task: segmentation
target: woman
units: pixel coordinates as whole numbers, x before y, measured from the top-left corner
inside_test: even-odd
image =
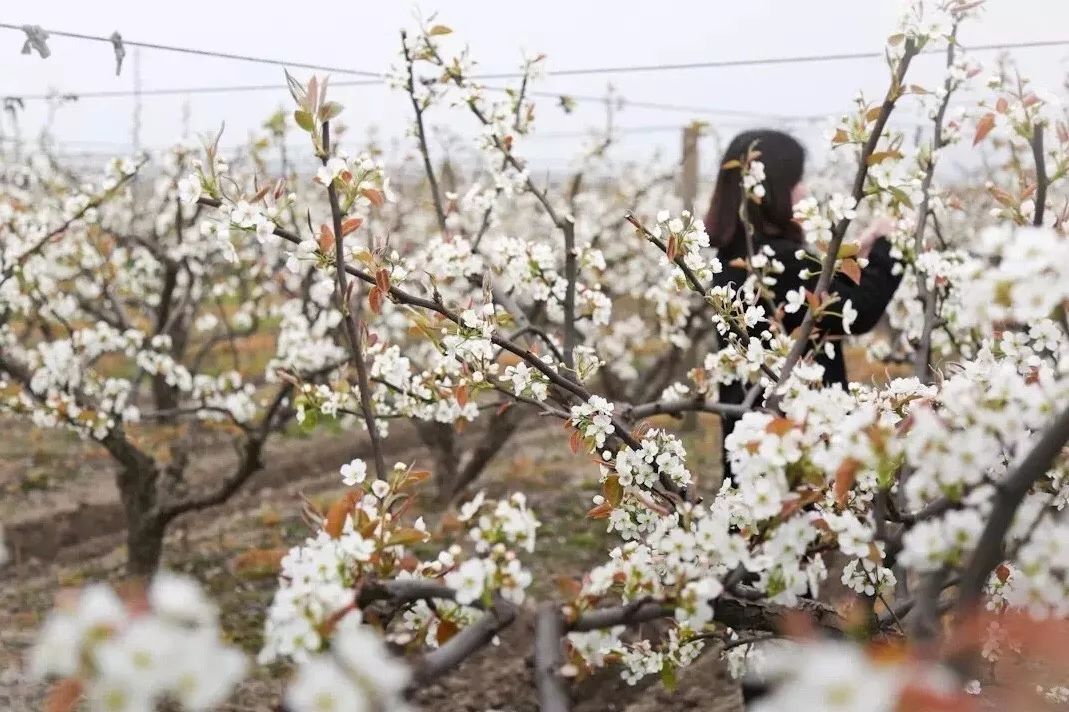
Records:
[[[752,146],[761,153],[758,159],[764,166],[764,195],[760,203],[746,199],[746,211],[754,232],[752,249],[756,255],[767,245],[785,268],[771,288],[775,305],[787,305],[789,292],[796,292],[801,287],[814,291],[818,276],[801,277],[802,270],[819,271],[814,260],[796,255],[805,245],[801,228],[793,219],[793,205],[807,194],[803,182],[805,151],[799,142],[785,133],[771,130],[754,130],[741,133],[732,140],[725,153],[721,168],[705,224],[712,245],[719,249],[719,258],[725,269],[716,276],[716,284],[741,286],[750,274],[745,264],[749,251],[739,205],[744,201],[740,168],[737,164]],[[860,238],[860,256],[869,258],[858,283],[839,273],[832,279],[828,290],[840,299],[830,310],[838,313],[825,315],[816,323],[820,332],[836,341],[845,333],[859,334],[869,331],[877,324],[899,284],[901,276],[894,273],[889,242],[883,237],[890,229],[889,221],[883,220],[869,228]],[[824,368],[823,380],[826,385],[847,384],[844,356],[837,342],[830,357],[822,348],[815,358]],[[742,403],[747,387],[737,382],[721,387],[720,398],[723,403]],[[804,304],[792,313],[783,310],[783,323],[788,333],[800,325],[807,311]],[[848,300],[856,318],[845,326],[839,314]],[[722,421],[722,439],[733,430],[738,418],[724,417]],[[725,451],[723,457],[725,477],[731,475]],[[768,324],[764,322],[751,331],[754,335]]]

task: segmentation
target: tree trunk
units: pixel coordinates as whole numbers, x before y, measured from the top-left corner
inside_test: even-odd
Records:
[[[103,442],[121,466],[116,475],[116,483],[124,509],[127,532],[127,571],[130,575],[148,576],[154,573],[159,563],[166,521],[159,512],[157,487],[161,469],[151,456],[135,447],[117,427]]]
[[[449,501],[454,501],[463,496],[467,487],[475,481],[498,453],[511,438],[520,425],[524,415],[520,407],[513,406],[490,421],[478,444],[471,450],[462,470],[456,475],[449,493]]]
[[[456,450],[456,433],[452,424],[435,422],[419,422],[416,427],[422,441],[433,451],[435,460],[435,481],[440,502],[447,502],[458,478],[459,462],[459,457]]]
[[[153,575],[158,567],[160,562],[165,526],[158,516],[142,516],[140,520],[132,520],[128,511],[127,518],[127,573],[132,576],[149,577]]]

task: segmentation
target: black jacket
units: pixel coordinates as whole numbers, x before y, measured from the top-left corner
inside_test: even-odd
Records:
[[[876,241],[868,257],[868,264],[861,272],[861,280],[856,284],[842,273],[836,273],[827,291],[838,295],[840,299],[830,310],[840,312],[845,301],[850,300],[857,316],[851,327],[851,333],[860,334],[871,330],[880,320],[901,280],[901,274],[893,274],[894,260],[890,254],[890,243],[882,238]],[[816,274],[804,280],[799,276],[803,269],[818,270],[818,265],[812,259],[798,258],[799,243],[785,238],[757,240],[757,246],[770,245],[775,253],[774,259],[783,263],[785,269],[772,288],[776,305],[785,304],[787,292],[796,290],[803,285],[810,291],[814,290],[818,278]],[[745,242],[736,239],[731,247],[721,250],[719,258],[723,264],[723,271],[715,276],[715,284],[719,286],[730,284],[741,286],[748,277],[746,267],[730,265],[731,260],[745,256]],[[821,350],[814,359],[824,367],[824,383],[847,385],[847,377],[842,349],[838,343],[831,359]],[[737,404],[743,401],[747,387],[738,382],[720,387],[720,402]],[[841,317],[828,315],[818,321],[817,328],[831,336],[845,335]],[[789,333],[800,325],[808,309],[804,304],[796,313],[783,315],[784,325]],[[738,418],[724,416],[722,420],[722,441],[734,428]],[[730,474],[726,454],[722,450],[725,476]],[[767,323],[761,323],[751,331],[753,335],[767,327]]]

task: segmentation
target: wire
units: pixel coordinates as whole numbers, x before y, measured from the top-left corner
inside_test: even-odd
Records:
[[[544,73],[548,76],[571,76],[719,68],[775,65],[879,58],[884,56],[883,52],[869,51],[865,52],[837,53],[744,59],[703,61],[687,63],[613,66],[548,70]],[[123,44],[136,47],[233,60],[317,70],[373,78],[383,78],[383,73],[308,63],[289,62],[282,60],[123,39]],[[1036,40],[1006,43],[994,43],[962,47],[967,51],[980,52],[1013,49],[1040,48],[1069,45],[1069,39],[1056,40]],[[57,30],[45,29],[46,34],[112,44],[112,39],[108,37]],[[499,79],[522,78],[523,72],[503,72],[471,75],[473,79]],[[7,23],[0,23],[0,28],[24,32],[23,26]],[[921,54],[943,54],[943,50],[924,50]]]
[[[197,94],[266,91],[286,90],[286,85],[279,83],[244,85],[230,85],[143,89],[139,92],[132,90],[66,91],[55,91],[48,93],[4,96],[0,97],[25,101],[37,101],[59,99],[75,100],[105,98],[122,98],[140,96],[186,95]],[[332,82],[330,86],[374,86],[384,84],[380,79]]]
[[[266,91],[281,91],[287,88],[281,83],[269,84],[214,86],[144,89],[139,92],[132,90],[57,91],[41,94],[11,95],[4,98],[26,101],[45,101],[59,99],[74,100],[124,98],[138,96],[157,96]],[[754,111],[693,106],[643,101],[632,101],[620,96],[616,101],[622,109],[628,107],[713,116],[732,116],[790,121],[795,120],[816,120],[824,115],[791,115]],[[558,99],[564,97],[577,102],[605,103],[607,97],[601,96],[542,91],[527,91],[530,96]],[[382,80],[335,81],[331,86],[338,87],[385,86]],[[496,86],[483,86],[487,91],[508,92],[509,88]]]
[[[122,39],[122,45],[186,54],[265,64],[331,72],[331,73],[381,78],[382,73],[308,63],[304,63],[208,50]],[[108,37],[50,29],[44,29],[45,34],[69,38],[113,44],[112,38]],[[22,32],[24,26],[7,23],[0,23],[0,29],[7,29]]]
[[[867,59],[884,57],[884,52],[863,52],[840,53],[728,60],[719,60],[672,64],[632,65],[550,70],[543,72],[547,76],[571,76],[702,69],[759,66]],[[1069,45],[1069,39],[1061,40],[1042,40],[976,45],[970,47],[962,46],[965,51],[980,52],[1011,49],[1042,48]],[[472,79],[499,79],[522,78],[523,72],[505,72],[472,75]],[[944,48],[935,50],[924,50],[920,54],[945,54]]]

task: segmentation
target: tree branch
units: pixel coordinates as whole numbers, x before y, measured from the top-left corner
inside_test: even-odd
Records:
[[[351,351],[353,364],[356,370],[361,409],[370,440],[378,479],[385,480],[387,475],[380,437],[375,418],[367,367],[360,334],[359,311],[362,301],[357,289],[356,299],[351,299],[347,285],[344,252],[344,239],[341,210],[335,186],[332,180],[327,187],[335,240],[335,269],[337,281],[337,297]],[[330,152],[330,140],[329,121],[324,121],[322,130],[323,148],[322,163],[326,165]],[[353,313],[352,307],[355,302],[357,313]]]
[[[1069,408],[1065,408],[1048,427],[1027,455],[1008,478],[1003,481],[997,490],[993,506],[976,547],[961,577],[956,606],[958,614],[968,614],[977,603],[990,576],[1001,560],[1004,540],[1018,508],[1032,485],[1047,472],[1069,439]]]
[[[542,712],[567,712],[570,708],[570,697],[563,679],[558,675],[563,663],[561,644],[564,633],[563,622],[559,608],[551,601],[540,605],[536,620],[534,662],[539,701]]]
[[[900,95],[905,76],[912,59],[918,52],[912,39],[907,38],[902,55],[869,137],[862,149],[851,195],[856,202],[860,202],[863,197],[869,165],[868,160],[875,150],[888,120]],[[834,228],[814,291],[818,298],[826,292],[834,274],[839,249],[851,222],[850,218],[843,217]],[[809,341],[816,324],[816,311],[810,308],[806,312],[794,343],[784,363],[776,382],[781,385],[788,377],[807,350]],[[778,406],[779,394],[774,391],[768,404],[774,408]]]
[[[516,618],[516,609],[514,605],[498,597],[484,616],[474,623],[461,631],[444,645],[426,654],[414,667],[410,689],[418,689],[431,683],[460,664],[470,656],[487,644],[503,629],[510,625]]]

